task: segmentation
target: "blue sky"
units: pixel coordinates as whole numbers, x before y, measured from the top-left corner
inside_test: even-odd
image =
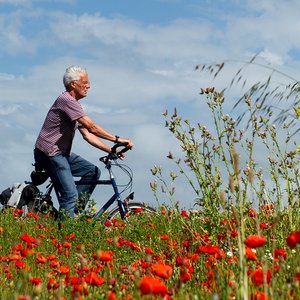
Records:
[[[88,68],[92,85],[87,98],[81,102],[93,120],[117,135],[132,137],[136,149],[127,155],[127,161],[134,169],[137,194],[140,200],[154,201],[148,184],[152,179],[150,168],[154,165],[162,165],[166,172],[177,169],[165,159],[170,149],[180,156],[180,148],[165,127],[161,113],[167,109],[171,111],[176,106],[181,114],[193,121],[210,125],[210,119],[204,102],[199,95],[200,88],[213,85],[220,89],[224,87],[236,69],[230,68],[221,78],[214,81],[208,76],[194,70],[196,64],[220,62],[229,59],[247,60],[258,53],[262,62],[280,69],[299,79],[300,23],[299,19],[300,3],[296,0],[149,0],[145,1],[135,0],[0,0],[0,87],[1,91],[0,114],[0,137],[1,141],[0,162],[2,169],[0,176],[0,187],[6,188],[16,182],[27,180],[31,171],[32,151],[38,133],[48,109],[59,93],[63,92],[62,77],[65,67],[75,64]],[[73,150],[95,163],[101,154],[83,142],[77,135]],[[193,203],[193,195],[184,184],[178,186],[178,200],[183,207],[190,207]],[[263,70],[252,70],[247,74],[249,82],[256,80],[265,75]],[[230,113],[230,108],[234,103],[234,97],[229,97],[226,107]]]

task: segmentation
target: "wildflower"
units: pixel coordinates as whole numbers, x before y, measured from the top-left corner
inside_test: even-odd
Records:
[[[111,221],[107,219],[104,223],[105,228],[106,227],[108,227],[112,226],[112,222]]]
[[[237,229],[233,229],[231,232],[231,236],[234,238],[238,236],[238,233]]]
[[[180,270],[180,281],[183,283],[185,283],[190,280],[192,276],[191,273],[185,270]]]
[[[277,258],[282,257],[280,258],[286,259],[287,257],[286,251],[283,249],[278,249],[278,248],[274,250],[274,257]]]
[[[17,260],[19,261],[15,261],[15,265],[16,269],[20,269],[19,270],[27,268],[26,267],[26,265],[24,261]]]
[[[250,208],[248,212],[248,216],[251,217],[256,217],[257,215],[257,213],[255,209],[251,208]]]
[[[176,261],[175,265],[178,267],[179,266],[185,266],[189,265],[189,261],[187,257],[179,255],[179,256],[176,257]]]
[[[271,277],[271,272],[272,271],[268,270],[265,272],[264,273],[262,269],[257,269],[253,271],[250,276],[252,281],[256,286],[260,286],[263,285],[264,282],[269,283],[270,283]]]
[[[266,212],[267,213],[268,213],[273,210],[274,210],[274,205],[272,204],[267,204],[265,205],[261,205],[260,208],[261,210]]]
[[[167,288],[161,279],[153,277],[147,276],[145,276],[141,279],[139,288],[140,290],[142,295],[146,295],[148,294],[165,296],[167,293]]]
[[[219,247],[217,246],[207,245],[209,246],[198,246],[198,248],[196,252],[199,253],[216,254],[217,254],[221,251]]]
[[[262,223],[259,225],[260,229],[266,229],[270,227],[272,225],[269,223],[263,223],[265,222]]]
[[[244,242],[247,247],[251,248],[255,248],[263,246],[266,244],[266,240],[264,236],[258,235],[249,235],[245,240]]]
[[[56,259],[56,255],[54,254],[50,254],[47,256],[47,260],[50,261],[52,261]]]
[[[167,234],[163,234],[161,237],[161,240],[167,240],[168,239],[168,235]]]
[[[53,278],[50,278],[47,284],[47,289],[50,290],[56,290],[58,289],[60,285],[59,281]]]
[[[36,238],[35,238],[31,236],[27,233],[26,233],[22,235],[21,234],[20,239],[26,243],[27,247],[32,247],[37,245],[37,241]]]
[[[104,262],[111,261],[113,260],[113,252],[109,251],[105,251],[102,250],[98,251],[99,252],[93,254],[93,258]]]
[[[171,266],[158,263],[159,264],[155,264],[151,265],[151,272],[152,274],[160,277],[164,279],[167,279],[171,277],[173,270]]]
[[[106,281],[105,279],[99,276],[94,272],[91,272],[91,273],[84,277],[85,282],[91,285],[92,286],[99,286],[105,283]]]
[[[36,264],[43,264],[47,262],[47,258],[39,253],[38,252],[36,259]]]
[[[182,210],[181,212],[181,216],[186,218],[190,217],[189,216],[186,210]]]
[[[35,219],[36,220],[40,219],[39,218],[39,217],[36,213],[32,212],[28,212],[26,215],[26,218],[30,218],[31,217]]]
[[[145,253],[148,254],[153,254],[154,252],[150,247],[146,247],[145,249]]]
[[[42,283],[42,279],[38,277],[31,277],[30,279],[29,277],[29,282],[36,286]]]
[[[116,295],[113,291],[109,291],[108,296],[109,297],[106,299],[111,300],[117,299]]]
[[[255,261],[256,259],[256,253],[254,249],[247,247],[246,246],[245,252],[248,260]]]
[[[251,300],[266,300],[271,299],[267,297],[263,292],[258,291],[253,294],[251,294]]]
[[[18,297],[17,300],[31,300],[31,297],[30,296],[26,296],[22,295]]]
[[[136,208],[134,209],[134,213],[138,213],[142,212],[142,208],[140,207],[141,208]]]
[[[15,209],[13,212],[13,216],[16,217],[21,217],[23,215],[24,211],[23,209]]]
[[[72,246],[73,245],[69,242],[64,242],[63,247],[67,249],[70,249]]]
[[[60,274],[65,274],[65,275],[69,273],[70,271],[70,267],[68,266],[60,266],[58,271],[59,271]]]
[[[22,256],[18,254],[12,254],[8,256],[8,260],[9,262],[12,261],[17,261],[22,259]]]
[[[289,234],[286,240],[286,242],[290,249],[294,249],[296,246],[296,244],[300,243],[300,231],[296,231],[298,232],[293,232]]]

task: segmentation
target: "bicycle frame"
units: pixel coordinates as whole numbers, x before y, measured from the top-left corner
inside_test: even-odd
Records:
[[[116,200],[117,202],[121,217],[124,220],[126,217],[127,210],[126,205],[128,201],[133,199],[134,197],[134,192],[132,192],[123,200],[121,199],[117,184],[114,176],[111,169],[111,163],[110,161],[106,161],[105,163],[104,161],[105,166],[108,171],[109,175],[109,179],[103,180],[76,180],[75,183],[77,185],[93,184],[97,186],[98,185],[111,185],[113,189],[114,193],[108,201],[91,217],[94,219],[101,217]],[[51,183],[47,190],[46,194],[50,195],[53,189],[53,184]]]

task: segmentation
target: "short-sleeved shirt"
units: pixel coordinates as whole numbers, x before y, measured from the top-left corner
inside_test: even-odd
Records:
[[[50,109],[47,115],[38,137],[36,141],[35,147],[42,151],[48,156],[53,156],[61,152],[68,154],[70,153],[75,132],[78,126],[78,122],[76,120],[86,115],[83,110],[81,104],[73,97],[67,92],[64,92],[58,97]]]

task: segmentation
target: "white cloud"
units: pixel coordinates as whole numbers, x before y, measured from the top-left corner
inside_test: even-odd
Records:
[[[10,141],[2,146],[0,158],[1,165],[9,165],[10,175],[0,173],[0,185],[10,185],[15,174],[25,178],[31,168],[33,145],[48,109],[59,93],[63,91],[62,78],[64,70],[68,65],[75,64],[86,66],[89,72],[91,84],[88,97],[82,100],[83,105],[94,121],[116,134],[132,137],[135,147],[127,156],[126,160],[136,172],[138,193],[143,194],[149,179],[151,180],[150,168],[155,164],[162,164],[167,170],[174,168],[166,158],[169,150],[179,153],[177,142],[170,135],[160,114],[167,108],[171,110],[175,105],[181,114],[195,123],[211,122],[204,102],[198,94],[200,88],[215,85],[220,90],[230,81],[239,64],[228,66],[221,77],[213,81],[210,75],[193,70],[196,64],[203,63],[219,62],[228,58],[247,59],[260,51],[260,58],[266,62],[285,67],[290,63],[295,66],[299,63],[290,55],[290,50],[299,47],[299,23],[297,13],[300,4],[293,0],[289,6],[282,2],[274,2],[275,10],[270,6],[271,1],[250,1],[247,7],[241,6],[242,14],[228,14],[213,21],[209,18],[177,19],[163,25],[147,24],[123,17],[108,18],[96,12],[92,15],[82,12],[72,14],[53,9],[46,12],[36,1],[37,8],[31,7],[0,15],[0,36],[2,61],[16,60],[14,72],[0,69],[0,85],[2,102],[0,107],[1,123],[6,129],[1,131],[0,139]],[[96,149],[91,150],[79,136],[73,146],[77,151],[93,161],[97,160],[99,153]],[[246,72],[248,84],[260,79],[266,73],[249,68]],[[225,105],[228,112],[235,98],[231,97]],[[27,31],[27,20],[31,20],[32,31]],[[240,96],[240,90],[232,88],[231,93]],[[17,5],[19,1],[5,1],[8,3]],[[31,60],[30,65],[26,65],[28,55]],[[31,2],[19,0],[20,5]],[[18,150],[24,154],[21,159]]]

